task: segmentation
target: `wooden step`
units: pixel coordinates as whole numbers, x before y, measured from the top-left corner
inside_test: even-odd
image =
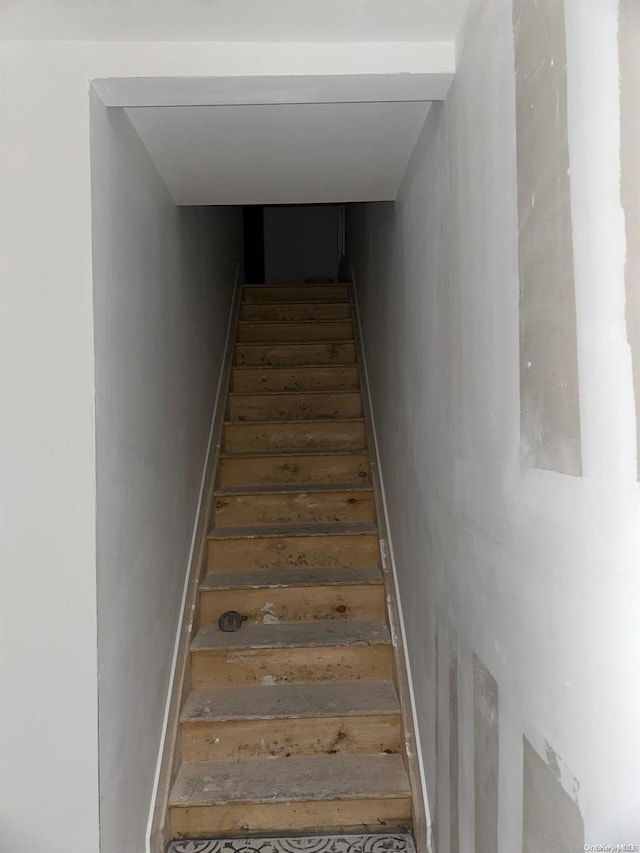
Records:
[[[358,567],[377,566],[379,561],[377,526],[371,524],[333,524],[329,525],[312,525],[226,528],[214,529],[208,536],[208,570],[224,573],[257,569],[271,569],[309,566],[314,567]]]
[[[239,456],[222,455],[220,459],[219,482],[220,487],[285,483],[369,483],[369,458],[367,452],[320,452],[301,454],[247,454]]]
[[[284,321],[337,320],[350,318],[350,302],[312,302],[308,301],[300,302],[282,302],[260,303],[249,301],[241,304],[240,319],[250,321],[257,320]]]
[[[297,367],[237,367],[233,369],[231,390],[235,392],[288,391],[306,391],[315,390],[330,391],[353,390],[359,388],[358,369],[355,364],[346,366],[320,365]]]
[[[390,680],[392,672],[392,651],[389,630],[383,622],[327,621],[310,623],[288,623],[269,625],[243,625],[238,632],[222,632],[217,627],[201,627],[191,644],[191,668],[193,688],[246,684],[261,684],[267,686],[284,683],[294,684],[320,682],[363,681]]]
[[[227,422],[224,427],[223,442],[223,450],[227,453],[239,453],[273,451],[346,450],[362,450],[365,445],[365,432],[363,419],[348,419],[322,420],[314,422],[309,420],[272,422]]]
[[[247,394],[230,393],[228,397],[228,416],[231,421],[300,420],[359,418],[363,415],[360,391],[311,391],[309,392],[271,392]]]
[[[320,364],[355,364],[355,346],[353,341],[340,341],[342,342],[284,343],[236,343],[234,353],[234,365],[259,365],[282,366]]]
[[[296,302],[307,301],[332,302],[336,301],[341,302],[348,300],[348,285],[344,284],[316,285],[296,284],[292,285],[245,285],[243,289],[243,302]]]
[[[266,321],[239,321],[236,341],[241,342],[261,342],[272,343],[317,341],[328,342],[335,342],[353,339],[353,328],[350,320],[343,321],[331,321],[287,322],[277,323]]]
[[[181,722],[183,759],[188,762],[250,758],[286,757],[323,754],[354,753],[392,754],[401,752],[401,732],[399,703],[391,681],[357,684],[276,685],[266,688],[253,686],[204,689],[191,691],[182,711]]]
[[[240,833],[308,831],[406,829],[410,827],[411,809],[409,781],[400,755],[338,755],[319,756],[184,763],[178,774],[170,797],[170,817],[174,837],[192,837]]]
[[[320,569],[311,568],[210,574],[206,576],[200,588],[199,604],[200,626],[216,626],[221,614],[228,610],[241,612],[246,624],[271,624],[281,622],[304,622],[335,619],[365,621],[383,620],[385,615],[384,589],[380,569],[375,567],[360,568]]]
[[[299,524],[327,524],[335,522],[357,523],[373,521],[373,496],[371,486],[366,484],[310,484],[306,487],[286,484],[271,486],[245,486],[221,488],[216,491],[214,500],[215,524],[217,528],[247,525]]]

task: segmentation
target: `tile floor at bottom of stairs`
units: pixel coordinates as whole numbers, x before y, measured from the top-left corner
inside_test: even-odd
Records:
[[[393,834],[375,833],[371,834],[322,835],[255,838],[229,838],[221,840],[185,839],[171,842],[166,853],[415,853],[415,845],[411,835],[402,833]]]

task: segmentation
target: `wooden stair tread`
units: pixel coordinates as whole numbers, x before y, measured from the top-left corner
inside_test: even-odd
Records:
[[[292,418],[285,420],[287,421],[269,419],[246,421],[240,421],[226,420],[224,425],[233,427],[244,426],[256,427],[261,426],[274,426],[281,427],[283,423],[287,425],[298,424],[303,424],[305,428],[311,425],[316,424],[324,426],[328,423],[335,424],[345,423],[350,425],[356,423],[363,423],[365,419],[361,416],[350,418],[308,418],[310,419]],[[282,451],[279,451],[278,455],[283,455]],[[302,393],[300,392],[291,392],[294,393]]]
[[[182,711],[181,720],[185,722],[241,720],[265,720],[283,718],[296,719],[310,717],[380,715],[398,714],[401,708],[392,682],[342,683],[257,686],[252,685],[236,687],[206,688],[194,690],[189,694]]]
[[[298,372],[302,370],[328,370],[336,372],[344,371],[345,368],[350,369],[358,368],[355,363],[346,365],[342,364],[305,363],[296,365],[233,365],[233,371],[262,372]]]
[[[307,299],[278,299],[275,305],[306,305],[310,302],[325,302],[331,305],[343,303],[350,306],[349,297],[345,296],[341,299],[335,299],[330,296],[321,296],[318,298],[316,293],[316,299],[311,300]],[[241,304],[254,306],[256,304],[253,299],[243,299]],[[251,287],[275,287],[278,285],[263,284],[265,285],[258,285],[252,284]],[[291,289],[302,286],[300,285],[291,284]],[[288,285],[279,285],[280,291]],[[286,296],[292,296],[292,293],[287,293]],[[332,287],[329,283],[326,287]]]
[[[260,301],[253,297],[258,296],[263,296],[273,297],[279,290],[285,298],[296,294],[297,301],[311,301],[315,299],[333,301],[337,295],[340,302],[348,297],[348,286],[343,283],[331,283],[323,285],[310,285],[302,283],[276,284],[269,284],[263,283],[244,285],[243,292],[243,301],[251,302]],[[304,300],[298,299],[304,294]],[[293,301],[289,298],[284,301]]]
[[[223,487],[215,490],[215,496],[259,495],[300,493],[304,494],[318,492],[324,493],[343,492],[371,492],[373,486],[369,483],[354,483],[288,483],[268,485],[255,485]]]
[[[351,318],[346,318],[342,319],[313,320],[303,320],[297,319],[293,320],[253,319],[248,320],[240,319],[238,322],[239,326],[260,325],[279,325],[289,323],[293,325],[324,326],[349,324],[352,322]]]
[[[371,584],[376,585],[382,584],[383,580],[380,568],[376,567],[352,568],[340,568],[306,567],[302,568],[273,569],[268,571],[262,570],[228,573],[208,573],[199,588],[204,591],[238,589],[276,589],[296,586],[330,586]]]
[[[306,346],[310,347],[327,346],[327,345],[340,347],[345,345],[354,343],[354,338],[349,339],[329,340],[289,340],[283,341],[279,340],[269,341],[235,341],[234,347],[295,347]],[[280,321],[278,324],[289,322],[298,323],[301,321]],[[234,368],[240,367],[244,365],[234,365]],[[266,321],[272,325],[275,321]],[[251,321],[241,321],[250,324]],[[350,321],[336,321],[339,322],[352,322]],[[332,322],[330,321],[323,321],[326,323]],[[260,365],[249,365],[255,367]],[[295,365],[301,367],[306,365]]]
[[[410,796],[409,782],[402,757],[395,755],[353,755],[338,754],[329,756],[313,756],[185,763],[180,769],[171,792],[170,806],[217,805],[227,803],[267,803],[346,799],[406,798]]]
[[[284,458],[300,457],[347,456],[360,456],[368,451],[361,449],[337,449],[305,449],[289,451],[275,450],[271,451],[261,450],[252,452],[246,451],[235,453],[224,451],[220,451],[220,458],[237,459]],[[354,421],[360,419],[349,419],[349,424]],[[311,422],[306,420],[302,422],[307,424]],[[259,422],[252,421],[251,424],[254,425]],[[232,422],[233,426],[237,426],[237,422]],[[293,421],[289,421],[286,423],[293,423]]]
[[[218,528],[212,529],[208,535],[208,539],[235,539],[258,538],[273,538],[303,536],[313,536],[368,535],[377,532],[377,525],[370,523],[334,523],[330,524],[308,524],[251,526]]]
[[[387,645],[391,643],[389,628],[381,622],[331,621],[322,622],[286,623],[263,625],[245,625],[237,632],[223,632],[217,626],[200,628],[191,644],[191,650],[195,652],[214,649],[234,649],[285,648],[341,646],[364,646]]]
[[[286,396],[292,397],[297,396],[321,396],[325,397],[360,394],[360,389],[321,390],[301,390],[282,390],[268,391],[264,390],[254,391],[233,391],[229,392],[228,397],[263,397]]]
[[[267,303],[267,305],[288,306],[304,307],[310,304],[310,300],[278,300],[276,301]],[[332,299],[328,297],[323,297],[311,301],[311,304],[349,305],[350,305],[348,298],[340,299]],[[244,306],[256,307],[256,301],[249,299],[242,299],[241,304]],[[258,304],[262,305],[265,303],[260,303]]]

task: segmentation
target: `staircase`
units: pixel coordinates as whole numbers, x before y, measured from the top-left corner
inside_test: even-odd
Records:
[[[345,285],[273,286],[244,286],[240,308],[212,512],[213,524],[207,543],[207,569],[200,586],[190,653],[190,671],[180,718],[177,766],[169,800],[170,838],[190,839],[347,832],[395,832],[411,829],[411,792],[403,754],[404,730],[394,678],[394,652],[386,614],[386,594],[381,563],[349,288]],[[230,609],[243,615],[242,627],[233,633],[218,628],[220,615]]]

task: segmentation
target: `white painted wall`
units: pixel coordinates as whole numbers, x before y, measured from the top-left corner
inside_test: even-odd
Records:
[[[101,853],[142,850],[162,730],[176,632],[218,377],[221,367],[236,269],[241,253],[239,210],[232,208],[177,208],[123,109],[107,109],[93,93],[91,110],[96,406],[97,524],[100,807]]]
[[[129,108],[127,112],[177,204],[291,204],[394,199],[429,108],[429,103],[406,102],[402,103],[340,103],[157,107]]]
[[[460,747],[460,851],[474,851],[473,728],[473,653],[488,667],[498,683],[500,716],[499,851],[509,853],[522,849],[522,733],[545,758],[545,740],[558,755],[561,780],[582,811],[587,843],[638,842],[640,838],[637,650],[639,646],[640,496],[632,450],[633,398],[623,307],[623,251],[618,183],[615,0],[587,4],[570,1],[566,13],[570,150],[584,477],[520,467],[519,324],[513,35],[510,3],[474,3],[456,77],[445,103],[432,108],[396,203],[350,207],[348,248],[353,258],[417,703],[430,803],[439,828],[439,853],[449,852],[448,701],[441,694],[438,739],[446,749],[436,767],[436,635],[439,649],[439,685],[445,685],[451,650],[456,644],[459,657]]]
[[[339,253],[338,242],[338,207],[333,205],[266,207],[264,211],[265,280],[269,283],[291,283],[302,282],[309,277],[330,277],[337,281]]]
[[[52,4],[45,0],[4,0],[5,14],[4,27],[8,38],[162,40],[258,41],[372,41],[429,39],[435,42],[453,40],[469,0],[375,0],[306,0],[302,3],[292,3],[287,0],[219,0],[215,3],[199,0],[60,0]]]
[[[92,283],[89,81],[94,78],[124,77],[294,75],[353,74],[446,72],[452,69],[452,50],[436,61],[425,45],[329,45],[271,44],[27,42],[4,42],[0,56],[1,102],[0,197],[3,245],[0,261],[2,292],[2,597],[0,681],[9,700],[2,703],[0,822],[3,844],[30,853],[95,853],[98,849],[98,789],[96,568],[95,397]]]

